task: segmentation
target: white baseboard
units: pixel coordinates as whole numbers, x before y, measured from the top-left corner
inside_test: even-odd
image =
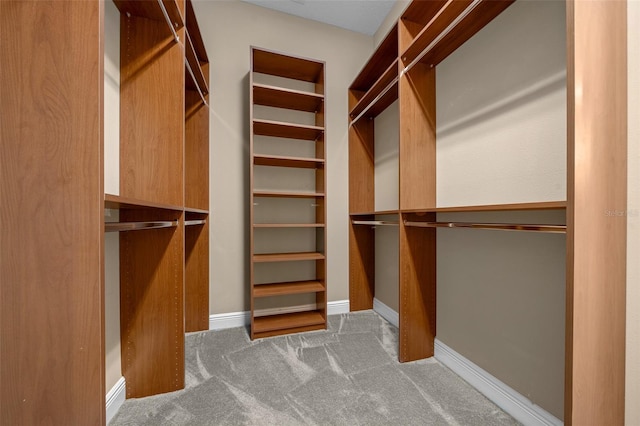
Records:
[[[126,398],[126,383],[124,377],[121,377],[116,383],[109,391],[106,395],[106,423],[109,424],[109,423],[117,413],[124,402]]]
[[[399,329],[399,314],[387,305],[382,302],[379,299],[375,298],[373,300],[373,310],[385,319],[390,323]]]
[[[237,312],[210,315],[209,324],[209,330],[217,330],[229,328],[240,327],[249,325],[251,316],[249,311]],[[289,313],[313,309],[315,305],[304,305],[285,308],[266,309],[260,311],[260,315],[268,315]],[[327,315],[333,315],[340,314],[349,312],[349,300],[327,302]]]
[[[532,402],[522,395],[452,349],[437,339],[435,339],[435,358],[471,385],[506,412],[526,426],[556,426],[563,425],[563,422]],[[373,310],[392,324],[399,328],[399,317],[398,313],[379,300],[374,297]]]
[[[510,415],[526,426],[557,426],[564,423],[542,408],[534,404],[528,399],[458,353],[437,339],[435,339],[435,358],[441,363],[449,368]]]

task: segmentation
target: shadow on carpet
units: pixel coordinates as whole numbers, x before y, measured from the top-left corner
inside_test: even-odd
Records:
[[[330,316],[327,330],[263,339],[251,342],[244,327],[186,335],[186,386],[184,390],[145,398],[127,400],[109,425],[433,425],[518,425],[516,421],[452,372],[432,358],[403,364],[397,362],[397,329],[372,311]]]

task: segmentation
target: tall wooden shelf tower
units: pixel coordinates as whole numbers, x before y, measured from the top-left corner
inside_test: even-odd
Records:
[[[318,61],[251,47],[250,95],[250,163],[251,173],[250,212],[251,253],[251,338],[257,338],[326,328],[327,299],[326,294],[326,242],[325,110],[324,93],[325,63]],[[293,229],[315,230],[315,235],[310,243],[316,247],[314,251],[258,251],[257,244],[261,233],[271,230],[280,234]],[[284,189],[263,188],[256,176],[257,167],[266,168],[287,168],[313,174],[313,187],[303,191]],[[260,200],[266,198],[277,200],[298,199],[308,200],[313,207],[313,221],[306,212],[293,213],[293,219],[285,222],[273,217],[257,219]],[[293,281],[288,279],[264,282],[257,282],[257,266],[261,264],[277,264],[286,269],[287,264],[307,261],[315,264],[315,276]],[[302,157],[297,155],[267,153],[261,146],[267,144],[258,137],[285,139],[287,144],[311,144],[313,154]],[[262,119],[255,116],[256,107],[262,107],[311,116],[314,124]],[[304,311],[286,310],[287,296],[302,294],[315,295],[313,307]],[[282,311],[271,315],[260,315],[259,302],[269,299],[278,304]],[[275,77],[278,85],[259,83],[257,79],[258,75]],[[290,88],[292,83],[299,86],[300,82],[308,87],[304,90]],[[291,149],[285,151],[297,152]]]

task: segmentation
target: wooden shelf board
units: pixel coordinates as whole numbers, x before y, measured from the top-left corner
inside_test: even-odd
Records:
[[[253,289],[253,293],[254,297],[265,297],[295,294],[324,292],[325,288],[323,283],[319,281],[298,281],[296,282],[273,283],[269,284],[254,284]]]
[[[430,51],[419,61],[427,64],[435,66],[468,40],[512,4],[514,0],[503,0],[499,1],[483,0],[445,36],[434,45]],[[471,2],[470,0],[447,2],[439,12],[425,27],[409,46],[401,55],[403,62],[407,65],[420,55],[428,45],[432,43],[446,27],[458,17]]]
[[[289,56],[285,54],[252,47],[252,56],[253,72],[283,77],[286,78],[311,82],[321,82],[324,78],[323,73],[324,63],[315,60]]]
[[[398,57],[398,30],[397,25],[394,25],[385,38],[380,44],[373,55],[363,67],[348,89],[367,92],[380,77]]]
[[[397,84],[398,74],[398,60],[396,59],[364,95],[355,106],[350,113],[350,117],[354,119],[364,111],[367,110],[364,116],[369,117],[374,117],[383,111],[392,103],[398,99],[398,88]],[[383,95],[377,99],[383,92],[395,79],[395,84]]]
[[[271,155],[266,155],[254,154],[253,164],[259,166],[291,167],[294,168],[306,168],[315,169],[324,167],[325,161],[324,159],[281,156]]]
[[[199,60],[203,62],[209,62],[206,50],[201,34],[199,27],[192,4],[191,0],[187,0],[185,5],[186,13],[186,23],[185,23],[195,51]]]
[[[567,201],[553,201],[549,202],[542,202],[520,203],[507,204],[485,205],[466,206],[446,207],[442,207],[422,209],[414,209],[402,210],[402,213],[423,213],[466,212],[497,211],[537,210],[542,210],[565,209],[567,205]]]
[[[253,128],[254,134],[258,135],[296,139],[315,141],[321,136],[324,131],[324,127],[295,124],[269,120],[255,119],[253,121]]]
[[[255,228],[296,228],[324,228],[326,224],[316,223],[257,223],[252,225]]]
[[[256,254],[253,255],[253,261],[256,263],[279,262],[296,261],[319,260],[325,259],[324,254],[316,252],[301,252],[297,253],[278,253]]]
[[[423,1],[414,1],[406,8],[401,17],[401,19],[417,23],[425,27],[427,24],[446,2],[447,4],[447,0],[432,0],[427,2]]]
[[[106,209],[158,209],[176,211],[183,211],[183,207],[181,206],[170,205],[132,198],[109,194],[105,194],[104,199],[104,205]]]
[[[324,193],[297,192],[274,191],[270,191],[254,190],[253,194],[255,198],[256,197],[264,197],[287,198],[317,198],[324,197]]]
[[[129,13],[130,15],[161,21],[165,21],[164,15],[157,1],[122,0],[114,0],[114,3],[121,13]],[[172,23],[177,24],[178,25],[173,27],[177,30],[184,26],[184,21],[176,0],[162,0],[168,15]]]
[[[209,211],[204,209],[193,208],[187,207],[185,205],[184,209],[185,213],[189,214],[190,213],[205,215],[209,215]]]
[[[204,74],[188,32],[186,32],[185,57],[195,77],[195,82],[185,66],[185,77],[186,85],[187,89],[196,90],[198,86],[203,95],[205,95],[209,93],[208,85]]]
[[[364,216],[383,215],[388,215],[397,214],[401,212],[398,210],[383,210],[385,211],[364,212],[360,212],[350,213],[350,216]]]
[[[287,89],[261,84],[253,84],[253,93],[254,105],[260,105],[316,113],[322,109],[324,100],[324,96],[320,94]]]
[[[253,333],[262,333],[285,330],[289,329],[312,326],[325,326],[326,322],[324,317],[321,311],[308,311],[306,312],[300,312],[277,315],[273,315],[258,317],[254,317],[253,324]]]

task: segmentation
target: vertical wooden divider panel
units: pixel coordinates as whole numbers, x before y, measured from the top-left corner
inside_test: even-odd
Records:
[[[375,231],[369,226],[350,224],[349,247],[349,288],[350,310],[355,311],[372,309],[375,287]]]
[[[363,118],[352,124],[349,129],[349,213],[374,212],[374,121],[366,118]]]
[[[185,207],[205,210],[209,210],[209,107],[203,103],[198,93],[191,90],[185,90],[185,97]],[[208,77],[208,64],[204,68]]]
[[[422,228],[405,226],[401,219],[399,236],[400,252],[399,257],[400,313],[399,360],[403,362],[412,361],[433,356],[436,331],[436,230],[432,228]],[[435,213],[430,213],[418,220],[435,221]],[[411,215],[403,215],[403,219],[414,220]]]
[[[627,128],[627,59],[626,2],[569,1],[567,12],[568,50],[568,181],[567,234],[567,314],[565,384],[565,424],[624,425],[625,383],[626,230]]]
[[[120,140],[120,196],[180,206],[184,203],[183,141],[185,128],[184,112],[184,55],[181,45],[175,42],[165,22],[121,14],[121,66],[120,121],[121,125]],[[178,30],[179,38],[184,39],[184,27]]]
[[[183,224],[183,211],[167,211],[162,214],[156,210],[149,212],[142,209],[120,210],[120,221],[179,220],[179,226],[171,228],[125,232],[120,234],[121,294],[121,334],[122,370],[127,383],[127,398],[141,397],[178,390],[184,388],[184,298],[183,281],[184,277]]]
[[[434,208],[436,203],[436,153],[435,68],[419,63],[401,76],[399,83],[400,158],[399,163],[400,209]],[[410,361],[433,356],[436,327],[436,230],[432,229],[407,227],[401,222],[399,241],[400,246],[399,259],[400,339],[399,357],[401,362]],[[430,214],[429,220],[435,221],[435,214]]]
[[[209,330],[209,221],[207,218],[207,222],[203,225],[185,226],[185,267],[185,332]]]
[[[0,50],[2,77],[0,81],[1,136],[0,151],[0,188],[2,232],[0,238],[0,333],[2,341],[0,348],[0,423],[8,425],[105,425],[103,234],[103,178],[102,159],[103,137],[103,24],[104,6],[103,2],[1,1],[0,6]]]

